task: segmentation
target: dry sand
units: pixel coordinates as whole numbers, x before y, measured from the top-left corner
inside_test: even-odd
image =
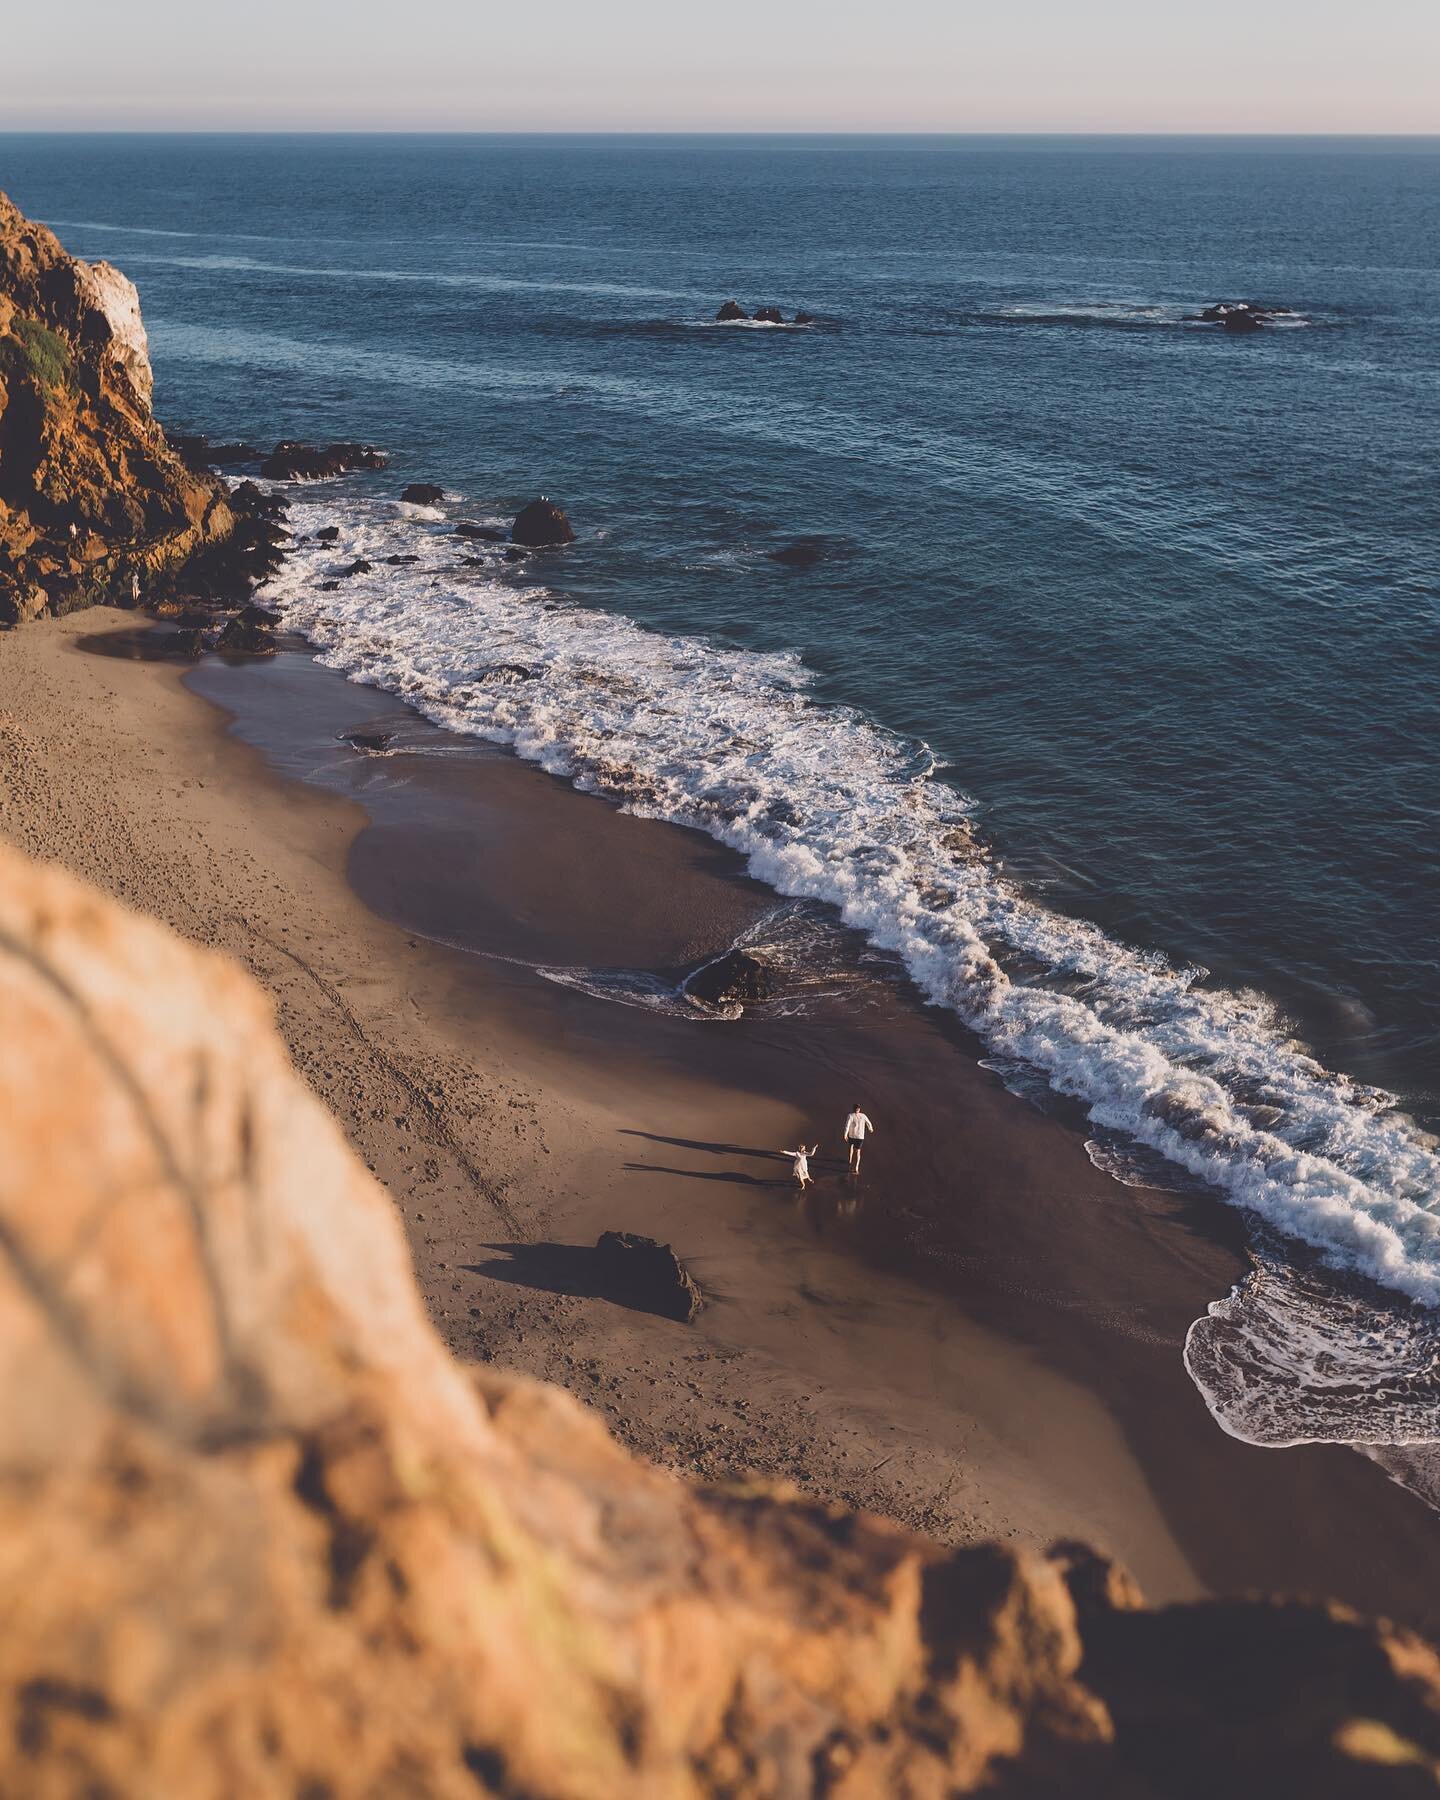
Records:
[[[1082,1536],[1123,1557],[1156,1600],[1245,1587],[1331,1594],[1417,1622],[1435,1621],[1434,1516],[1362,1458],[1335,1448],[1263,1453],[1222,1436],[1182,1370],[1184,1327],[1244,1269],[1233,1219],[1224,1209],[1117,1186],[1091,1167],[1075,1130],[1031,1111],[978,1068],[965,1037],[881,975],[858,978],[807,1016],[701,1025],[616,1005],[538,977],[535,964],[668,970],[716,950],[774,903],[723,851],[685,832],[625,817],[502,754],[409,736],[436,754],[367,759],[335,741],[341,728],[405,719],[398,704],[350,686],[297,654],[245,665],[206,664],[184,686],[176,666],[106,653],[134,641],[134,619],[100,610],[0,636],[0,834],[237,958],[269,990],[296,1062],[401,1208],[432,1315],[454,1349],[558,1380],[598,1409],[620,1437],[658,1461],[703,1478],[788,1477],[815,1494],[873,1508],[945,1538]],[[611,1226],[672,1240],[713,1300],[689,1328],[595,1295],[585,1248]],[[858,1093],[881,1128],[857,1185],[837,1162],[840,1118]],[[801,1205],[775,1152],[803,1135],[823,1140],[818,1190]]]

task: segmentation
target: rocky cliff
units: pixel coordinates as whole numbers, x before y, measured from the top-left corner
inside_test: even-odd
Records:
[[[68,255],[51,232],[27,219],[0,193],[0,624],[106,599],[129,601],[202,547],[228,537],[234,523],[221,482],[188,469],[172,450],[151,411],[152,374],[136,290],[123,274],[106,263],[88,264]]]
[[[232,967],[51,870],[0,849],[0,1610],[0,1792],[28,1796],[507,1796],[552,1797],[1070,1795],[1405,1795],[1435,1792],[1440,1744],[1440,1661],[1418,1638],[1332,1610],[1255,1602],[1145,1610],[1123,1576],[1077,1548],[1039,1559],[988,1546],[948,1552],[875,1521],[760,1488],[694,1489],[633,1461],[577,1403],[553,1389],[453,1363],[423,1317],[395,1212],[288,1063],[259,991]]]

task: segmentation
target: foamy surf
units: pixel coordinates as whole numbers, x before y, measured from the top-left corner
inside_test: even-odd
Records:
[[[404,698],[438,725],[510,746],[523,757],[634,812],[699,828],[746,856],[751,873],[783,894],[826,902],[878,948],[895,953],[926,1000],[951,1008],[984,1039],[996,1064],[1030,1070],[1085,1108],[1100,1137],[1141,1144],[1314,1252],[1321,1265],[1363,1277],[1424,1308],[1440,1306],[1440,1166],[1433,1143],[1382,1093],[1322,1067],[1292,1037],[1265,997],[1209,986],[1202,972],[1113,941],[1095,926],[1048,911],[975,850],[971,802],[939,778],[930,752],[849,709],[817,702],[800,658],[727,649],[695,637],[659,635],[624,618],[513,587],[498,556],[464,567],[483,548],[393,504],[307,494],[291,505],[298,548],[262,596],[315,645],[324,664]],[[1198,1364],[1191,1369],[1228,1427],[1264,1442],[1263,1401],[1237,1408]],[[1350,1442],[1371,1437],[1364,1380],[1348,1396]],[[375,566],[324,593],[319,585],[360,555]],[[324,524],[340,526],[341,545],[306,542]],[[420,554],[420,564],[388,568],[381,559],[401,551]]]

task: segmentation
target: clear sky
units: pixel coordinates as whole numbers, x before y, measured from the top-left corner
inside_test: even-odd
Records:
[[[0,34],[0,129],[717,130],[1440,132],[1440,0],[702,0],[488,0],[252,0],[225,5],[159,0],[64,0],[8,7]]]

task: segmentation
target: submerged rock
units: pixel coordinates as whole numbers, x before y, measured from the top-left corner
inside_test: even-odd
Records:
[[[687,978],[682,989],[687,998],[716,1007],[724,1007],[771,998],[777,990],[776,973],[771,963],[746,951],[732,949],[698,969]]]
[[[575,534],[568,517],[559,506],[547,498],[541,497],[523,507],[512,525],[510,536],[515,544],[532,547],[547,547],[567,544],[574,540]]]
[[[405,488],[400,497],[402,502],[426,506],[437,506],[443,503],[445,499],[444,489],[434,485],[421,483],[412,483]]]
[[[688,1324],[704,1306],[704,1298],[697,1284],[668,1244],[661,1244],[651,1238],[627,1232],[607,1231],[596,1242],[596,1256],[600,1282],[606,1295],[632,1307]]]
[[[767,306],[757,308],[753,315],[753,321],[778,325],[785,323],[783,314],[778,308]]]
[[[463,521],[455,525],[454,534],[463,538],[498,543],[507,542],[507,533],[501,528],[476,524]]]
[[[815,323],[815,316],[806,311],[800,310],[795,313],[793,322],[797,325],[809,325]]]
[[[371,754],[385,753],[392,745],[395,737],[394,731],[366,731],[356,730],[340,733],[341,739],[357,750]]]
[[[827,539],[815,536],[803,538],[768,553],[769,559],[786,567],[799,568],[809,568],[827,559],[832,547]]]
[[[735,299],[730,299],[722,304],[715,316],[717,322],[733,322],[746,320],[749,316]]]

